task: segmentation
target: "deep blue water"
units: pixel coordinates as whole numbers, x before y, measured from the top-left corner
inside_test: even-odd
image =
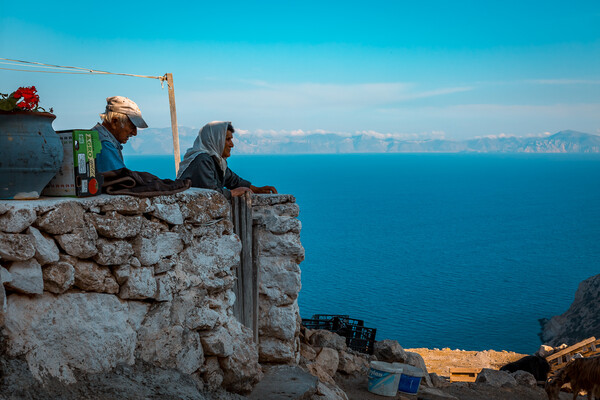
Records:
[[[306,260],[301,264],[303,285],[299,299],[301,316],[308,319],[313,313],[348,314],[353,318],[365,320],[365,326],[377,328],[377,339],[397,339],[403,347],[446,347],[473,350],[494,349],[533,353],[540,344],[538,319],[560,314],[567,310],[581,281],[600,272],[600,155],[534,154],[530,155],[454,154],[377,154],[373,155],[328,155],[234,156],[230,159],[230,168],[256,185],[275,185],[280,192],[294,194],[301,209],[302,241],[306,251]],[[173,157],[155,156],[129,156],[125,159],[130,169],[150,171],[162,177],[174,177]]]

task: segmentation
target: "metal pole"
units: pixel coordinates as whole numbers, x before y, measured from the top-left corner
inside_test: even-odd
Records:
[[[175,174],[177,174],[179,169],[180,159],[180,151],[176,110],[173,79],[172,73],[167,73],[166,77],[168,88],[169,99],[170,107],[171,125],[173,138],[173,143],[175,163]]]

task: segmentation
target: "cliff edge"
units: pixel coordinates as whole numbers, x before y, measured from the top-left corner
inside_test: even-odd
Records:
[[[540,320],[542,329],[539,335],[543,343],[553,346],[557,346],[563,343],[571,345],[592,336],[600,336],[600,274],[589,278],[581,282],[575,295],[575,298],[569,309],[561,315],[553,317],[549,319],[545,318]]]

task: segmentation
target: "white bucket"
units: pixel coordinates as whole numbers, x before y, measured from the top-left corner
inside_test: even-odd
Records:
[[[370,368],[368,376],[368,390],[373,393],[380,395],[393,397],[396,396],[400,379],[402,368],[386,362],[378,361],[372,361],[370,364]]]
[[[401,377],[399,384],[398,390],[403,393],[410,394],[416,394],[419,388],[421,380],[425,375],[424,371],[420,368],[409,365],[408,364],[394,363],[394,366],[402,368],[402,372]]]

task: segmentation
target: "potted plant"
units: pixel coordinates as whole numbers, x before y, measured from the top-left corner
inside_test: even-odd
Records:
[[[0,199],[33,199],[38,198],[42,190],[56,174],[62,165],[63,153],[62,143],[52,127],[52,123],[56,116],[52,113],[52,109],[48,112],[39,106],[39,98],[35,86],[21,87],[9,94],[0,94]]]

